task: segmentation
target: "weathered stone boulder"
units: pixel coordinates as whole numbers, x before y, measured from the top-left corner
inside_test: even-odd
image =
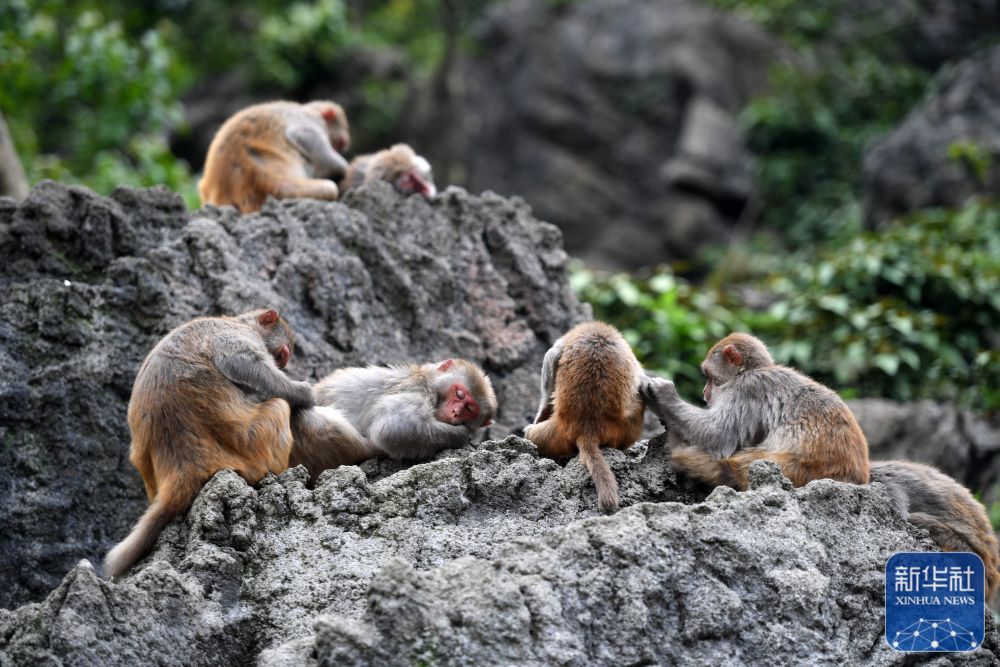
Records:
[[[873,225],[920,208],[940,206],[957,207],[975,194],[1000,194],[1000,47],[995,47],[961,63],[943,77],[936,92],[926,101],[913,110],[896,129],[873,143],[864,157],[864,212],[867,223]],[[952,147],[964,146],[956,153],[950,155]]]
[[[981,493],[982,500],[988,504],[1000,498],[1000,422],[996,417],[990,418],[947,404],[927,400],[910,403],[899,403],[883,399],[859,399],[848,401],[848,405],[858,420],[867,438],[872,459],[905,459],[933,465],[970,488]]]
[[[466,357],[483,365],[494,381],[501,408],[493,433],[503,435],[530,421],[536,408],[538,372],[544,352],[559,335],[589,314],[569,289],[559,229],[533,220],[525,203],[493,196],[474,197],[454,188],[434,201],[401,197],[385,184],[351,194],[344,203],[271,201],[258,215],[242,217],[229,208],[187,212],[177,196],[165,190],[121,189],[108,199],[82,188],[42,183],[21,206],[0,198],[0,458],[0,580],[0,606],[7,607],[45,596],[81,557],[96,561],[127,532],[147,504],[141,482],[128,459],[129,437],[125,414],[132,382],[142,360],[158,339],[175,326],[198,315],[236,313],[267,304],[279,308],[297,331],[297,348],[288,371],[298,379],[318,378],[340,366]]]
[[[689,257],[707,240],[721,238],[735,222],[752,191],[753,163],[735,116],[762,87],[776,46],[760,28],[692,0],[589,0],[572,3],[551,3],[517,0],[496,6],[487,14],[477,39],[479,56],[467,61],[459,76],[462,113],[444,129],[429,118],[412,128],[422,148],[444,172],[450,160],[457,160],[467,188],[524,196],[540,218],[562,227],[568,252],[602,268],[629,268]],[[430,140],[434,137],[457,132],[464,136],[458,157],[446,155],[457,143]]]
[[[796,492],[771,464],[755,463],[749,492],[718,489],[707,498],[678,488],[661,440],[606,454],[622,485],[624,510],[607,517],[595,514],[595,493],[578,458],[564,467],[537,456],[532,445],[515,437],[438,455],[437,459],[380,478],[378,469],[346,467],[324,473],[314,490],[307,489],[302,467],[265,480],[255,491],[233,472],[221,472],[203,489],[189,515],[167,528],[153,553],[119,581],[101,581],[88,561],[78,564],[46,600],[0,614],[0,664],[133,665],[151,663],[184,666],[232,664],[291,665],[724,664],[903,664],[882,639],[884,562],[892,552],[927,548],[931,545],[897,515],[881,485],[864,487],[819,480]],[[956,656],[954,664],[995,664],[999,640],[991,628],[983,648],[970,656]]]

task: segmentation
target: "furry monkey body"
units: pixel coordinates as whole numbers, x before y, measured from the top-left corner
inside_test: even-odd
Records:
[[[203,204],[233,205],[244,214],[259,210],[269,195],[279,198],[309,198],[335,200],[339,197],[339,189],[332,179],[345,175],[348,165],[341,154],[351,143],[346,116],[339,105],[328,101],[316,101],[303,105],[291,102],[279,101],[252,106],[239,112],[225,122],[212,140],[206,160],[203,177],[199,184],[199,194]]]
[[[617,480],[600,451],[601,445],[625,450],[642,436],[644,404],[638,393],[644,374],[629,345],[614,327],[600,322],[589,322],[577,326],[557,341],[544,357],[541,380],[542,399],[534,423],[525,429],[525,437],[535,443],[542,455],[552,457],[579,455],[595,483],[600,510],[608,512],[618,509],[619,499]]]
[[[753,460],[762,459],[774,461],[797,487],[816,479],[825,478],[865,485],[869,478],[867,441],[850,409],[833,391],[793,369],[775,365],[767,349],[760,340],[746,334],[731,334],[712,347],[701,366],[706,378],[704,396],[709,408],[704,409],[688,404],[679,397],[672,381],[650,377],[644,389],[649,407],[667,426],[672,435],[690,446],[672,450],[672,462],[676,468],[692,477],[713,485],[727,485],[742,490],[746,488],[748,469]]]
[[[984,562],[986,581],[986,600],[995,606],[1000,588],[1000,548],[985,509],[964,486],[931,466],[905,461],[872,461],[871,466],[871,480],[885,485],[904,518],[911,523],[928,531],[935,544],[944,551],[967,551],[977,554]]]
[[[459,359],[450,359],[440,363],[416,364],[382,367],[345,368],[336,371],[314,385],[317,407],[294,415],[292,424],[295,440],[289,465],[305,465],[313,479],[323,470],[345,464],[355,464],[380,454],[396,459],[425,459],[442,450],[464,446],[475,431],[491,424],[497,409],[497,402],[491,383],[483,371],[473,363]]]
[[[132,437],[130,459],[142,476],[151,505],[126,539],[109,552],[104,564],[107,577],[123,573],[153,546],[159,533],[176,516],[186,512],[202,486],[218,471],[229,467],[254,484],[270,472],[279,473],[287,468],[292,442],[290,407],[311,407],[313,400],[310,384],[291,380],[280,369],[286,365],[294,348],[291,330],[275,310],[260,310],[233,317],[199,318],[174,329],[155,346],[141,366],[134,384],[127,415]],[[254,395],[268,397],[261,403]]]
[[[421,156],[417,155],[408,144],[396,144],[390,148],[376,153],[358,156],[353,159],[341,184],[342,189],[346,191],[380,180],[390,183],[399,191],[405,194],[420,194],[429,198],[434,197],[437,192],[429,162]]]

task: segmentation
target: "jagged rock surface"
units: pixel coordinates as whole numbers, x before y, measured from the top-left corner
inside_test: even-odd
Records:
[[[530,443],[514,438],[439,454],[436,460],[380,477],[378,471],[347,467],[325,473],[313,490],[307,489],[301,467],[267,479],[255,491],[231,471],[221,472],[203,489],[190,513],[167,528],[152,555],[118,582],[100,581],[89,563],[81,562],[46,600],[0,615],[0,664],[38,664],[50,659],[76,665],[164,664],[190,666],[228,664],[290,665],[447,664],[772,664],[902,664],[882,639],[883,571],[886,558],[895,551],[927,548],[930,544],[898,516],[881,486],[861,487],[823,480],[795,492],[771,464],[755,463],[750,492],[717,489],[703,504],[697,492],[678,489],[661,441],[606,455],[622,484],[624,510],[610,517],[596,516],[594,491],[578,458],[564,466],[538,457]],[[993,664],[998,637],[991,631],[983,648],[955,664]]]
[[[914,109],[896,129],[872,144],[864,158],[864,204],[866,221],[870,224],[880,223],[915,209],[937,206],[960,207],[971,195],[982,194],[995,195],[1000,189],[1000,45],[960,63],[940,81],[938,89],[929,99]],[[981,156],[972,159],[949,155],[951,146],[963,143]]]
[[[158,339],[175,326],[198,315],[240,312],[266,304],[278,307],[297,330],[297,349],[288,371],[298,379],[319,378],[336,367],[463,356],[483,364],[494,381],[502,410],[492,433],[504,435],[531,420],[537,403],[537,375],[544,352],[559,335],[589,314],[569,289],[560,231],[533,219],[525,203],[493,196],[474,197],[454,188],[432,203],[420,198],[403,198],[383,183],[348,196],[345,203],[271,201],[260,214],[242,217],[229,208],[186,212],[180,198],[164,189],[121,189],[107,199],[83,188],[44,183],[21,206],[0,198],[0,348],[0,560],[0,606],[9,607],[47,595],[81,557],[96,561],[125,534],[147,505],[141,482],[128,458],[127,402],[139,364]]]

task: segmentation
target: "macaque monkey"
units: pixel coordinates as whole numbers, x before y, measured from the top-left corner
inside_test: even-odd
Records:
[[[388,149],[372,154],[358,156],[353,159],[341,184],[344,192],[378,180],[386,181],[391,184],[399,191],[405,194],[419,193],[428,198],[433,198],[437,191],[433,181],[431,166],[426,159],[416,154],[411,147],[405,144],[397,144]]]
[[[259,210],[269,195],[281,199],[292,198],[337,199],[340,191],[332,179],[345,175],[348,165],[342,154],[350,145],[350,135],[346,116],[340,105],[327,101],[314,101],[304,105],[281,100],[252,106],[242,110],[226,121],[215,136],[209,148],[199,192],[203,204],[234,205],[242,214]]]
[[[289,362],[294,344],[291,329],[275,310],[257,310],[234,317],[201,317],[175,328],[152,349],[137,374],[127,412],[132,438],[130,460],[140,472],[151,504],[127,538],[111,550],[105,559],[105,574],[112,577],[123,573],[152,547],[163,528],[175,517],[186,512],[203,485],[219,470],[231,468],[253,485],[267,474],[285,471],[292,446],[290,408],[310,408],[314,403],[310,383],[290,380],[281,370]]]
[[[534,423],[525,428],[525,438],[533,442],[544,457],[572,456],[578,452],[595,484],[599,508],[605,512],[615,511],[619,505],[618,483],[599,448],[606,446],[625,450],[642,436],[645,404],[638,393],[644,373],[628,344],[615,327],[596,321],[577,325],[556,342],[544,357],[541,375],[541,403]]]
[[[910,523],[927,530],[935,544],[944,551],[967,551],[977,554],[984,562],[986,581],[986,600],[995,606],[997,593],[1000,589],[1000,548],[985,509],[964,486],[931,466],[904,461],[871,461],[871,481],[884,483],[901,513]]]
[[[748,469],[753,460],[762,459],[774,461],[795,486],[801,486],[812,480],[824,478],[864,485],[869,479],[867,441],[849,408],[834,392],[793,369],[775,365],[766,347],[758,338],[734,332],[711,347],[701,367],[706,379],[703,395],[708,407],[704,409],[688,404],[679,397],[672,381],[649,377],[643,389],[648,406],[664,422],[671,434],[690,446],[672,450],[673,466],[693,478],[714,485],[725,485],[744,490],[747,486]]]
[[[292,419],[294,441],[289,466],[305,465],[313,480],[325,469],[347,464],[354,464],[381,454],[396,459],[421,459],[429,457],[441,450],[462,447],[477,430],[491,425],[497,409],[497,401],[490,380],[478,366],[465,360],[450,359],[443,362],[382,367],[345,368],[335,371],[313,387],[317,407],[297,413]]]

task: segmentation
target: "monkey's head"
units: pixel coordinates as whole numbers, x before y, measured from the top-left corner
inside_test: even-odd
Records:
[[[331,101],[314,101],[307,104],[306,108],[320,115],[325,122],[331,146],[339,153],[343,154],[350,146],[351,140],[348,121],[345,112],[341,106]]]
[[[741,372],[772,366],[774,362],[764,343],[750,334],[732,333],[716,343],[709,351],[700,367],[706,379],[703,395],[705,402],[710,403],[714,387],[723,385]]]
[[[236,318],[251,326],[263,340],[266,348],[274,359],[277,366],[282,369],[286,367],[292,355],[294,348],[294,337],[291,329],[287,322],[280,316],[277,310],[271,309],[261,309],[244,314]]]
[[[437,409],[435,415],[437,420],[454,425],[463,425],[471,432],[491,425],[497,409],[497,401],[490,381],[483,371],[476,365],[461,359],[449,359],[437,365],[433,384],[438,397]]]
[[[391,183],[399,191],[405,194],[420,194],[428,198],[434,197],[437,192],[433,179],[431,164],[424,158],[416,154],[411,147],[405,144],[396,144],[389,149],[381,163],[373,166],[373,176]]]

